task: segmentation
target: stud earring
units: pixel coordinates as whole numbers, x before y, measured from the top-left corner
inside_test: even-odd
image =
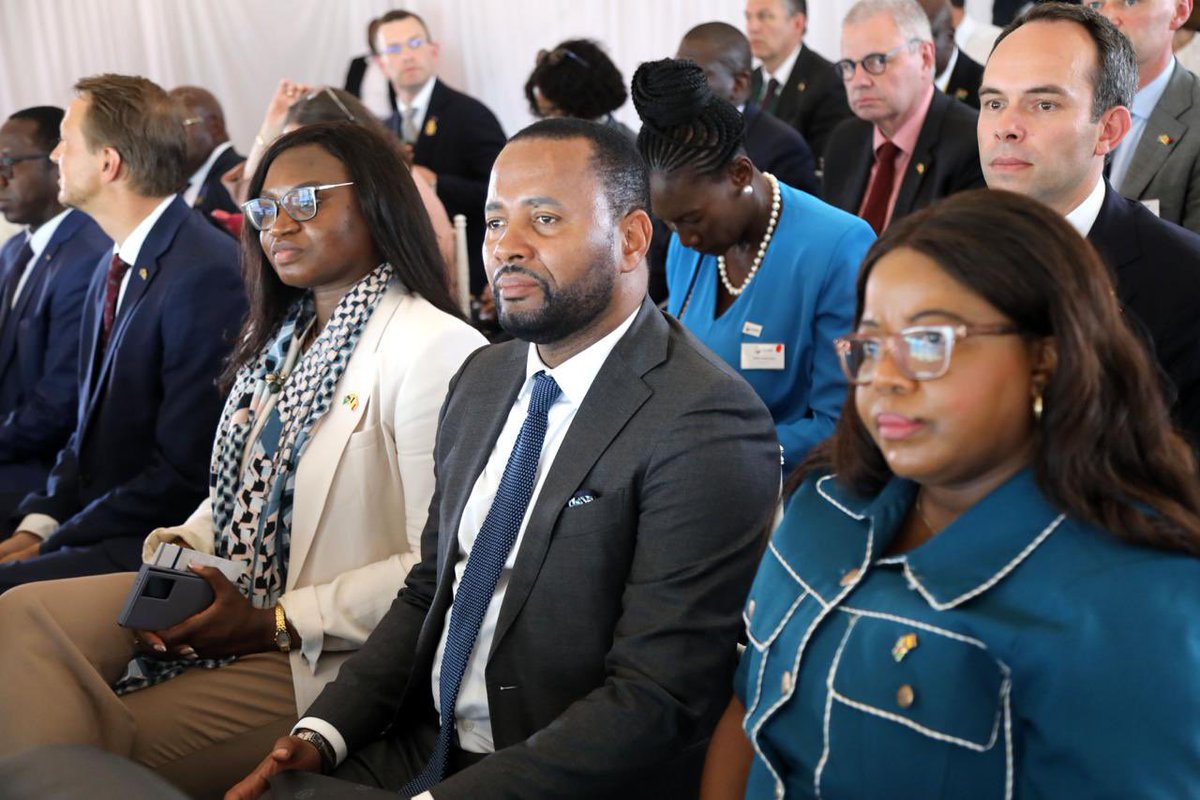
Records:
[[[1043,396],[1041,388],[1037,389],[1032,402],[1032,411],[1035,422],[1040,422],[1043,415]]]
[[[743,187],[741,191],[743,195],[752,195],[754,191],[752,184],[748,184]]]

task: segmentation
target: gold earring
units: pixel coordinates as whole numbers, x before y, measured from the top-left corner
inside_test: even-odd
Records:
[[[1041,388],[1037,389],[1032,402],[1032,410],[1035,422],[1040,422],[1043,415],[1043,394]]]

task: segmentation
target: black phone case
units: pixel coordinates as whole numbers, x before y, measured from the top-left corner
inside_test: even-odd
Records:
[[[214,596],[211,587],[205,579],[195,573],[171,569],[143,563],[137,575],[117,620],[118,625],[129,628],[156,631],[166,629],[207,608],[213,602]]]

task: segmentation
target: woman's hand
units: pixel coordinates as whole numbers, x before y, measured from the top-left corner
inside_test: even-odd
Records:
[[[267,144],[280,134],[288,111],[292,105],[311,90],[310,86],[292,81],[288,79],[283,79],[269,102],[259,134]]]
[[[216,658],[275,650],[274,640],[275,626],[273,609],[256,608],[217,568],[189,564],[189,569],[203,577],[212,587],[215,599],[207,608],[171,628],[161,631],[137,631],[137,638],[152,649],[157,656],[168,658]]]
[[[39,553],[42,539],[35,534],[27,531],[17,531],[12,536],[0,543],[0,563],[8,563],[20,561],[36,557]]]

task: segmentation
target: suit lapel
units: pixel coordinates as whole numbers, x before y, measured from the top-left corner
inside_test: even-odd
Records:
[[[935,90],[931,103],[910,159],[898,193],[892,216],[893,221],[912,211],[921,187],[927,175],[931,174],[934,165],[936,148],[947,107],[954,101],[944,94]]]
[[[311,545],[335,475],[350,438],[373,399],[371,390],[379,385],[376,376],[372,374],[376,351],[389,324],[404,296],[399,290],[389,289],[373,312],[335,390],[340,394],[343,388],[357,395],[357,402],[352,405],[343,404],[341,395],[333,397],[327,412],[318,422],[311,441],[299,466],[296,479],[288,572],[289,584],[300,574]]]
[[[1106,184],[1105,197],[1101,210],[1087,237],[1095,247],[1108,267],[1114,283],[1119,286],[1118,297],[1123,308],[1131,305],[1139,281],[1126,279],[1122,281],[1122,276],[1130,266],[1137,263],[1142,257],[1142,250],[1134,220],[1130,219],[1124,205],[1133,201],[1128,201],[1113,189],[1111,185]]]
[[[868,123],[856,124],[852,133],[861,140],[846,147],[848,153],[863,153],[863,157],[851,159],[846,177],[841,190],[844,202],[834,204],[851,214],[857,214],[864,201],[872,167],[875,161],[873,145],[873,127]],[[834,198],[836,189],[827,183],[827,192],[830,198]]]
[[[633,325],[606,360],[570,426],[538,496],[523,537],[502,605],[492,646],[493,652],[517,617],[540,571],[557,521],[573,494],[601,456],[636,412],[652,394],[641,376],[665,359],[668,328],[657,309],[651,303],[644,303]]]
[[[421,129],[413,150],[413,158],[415,164],[428,164],[436,144],[439,126],[439,116],[448,98],[448,91],[441,81],[435,78],[435,83],[429,99],[429,106],[425,114]]]
[[[1140,197],[1162,168],[1175,146],[1188,131],[1188,125],[1179,119],[1192,107],[1192,83],[1198,79],[1181,65],[1177,64],[1163,94],[1148,120],[1120,188],[1121,193],[1129,197]]]
[[[781,90],[773,113],[779,118],[790,119],[798,112],[808,88],[810,66],[809,51],[803,44],[787,80]]]
[[[99,341],[105,295],[103,282],[98,296],[97,314],[92,333],[92,359],[89,363],[95,375],[89,383],[88,405],[83,422],[85,431],[96,408],[95,401],[105,381],[128,325],[143,297],[161,270],[159,259],[173,240],[180,226],[193,211],[177,195],[153,226],[139,251],[135,264],[130,267],[124,295],[120,299],[106,351],[102,355],[94,352]],[[102,357],[99,367],[95,366],[95,357]]]

